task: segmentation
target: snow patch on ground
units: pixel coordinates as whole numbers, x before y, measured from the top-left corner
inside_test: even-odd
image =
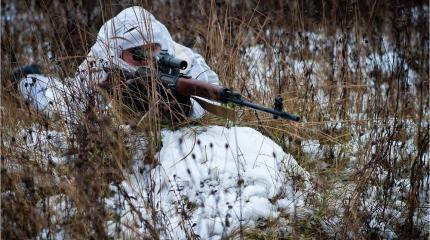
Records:
[[[181,238],[198,235],[205,239],[218,239],[226,236],[230,233],[239,229],[240,223],[244,226],[254,226],[259,220],[276,218],[279,214],[278,209],[283,209],[292,214],[296,210],[304,206],[305,195],[306,189],[310,188],[308,173],[300,167],[294,159],[271,140],[252,128],[238,127],[228,128],[213,126],[205,128],[201,127],[187,128],[176,131],[163,130],[163,147],[159,153],[160,165],[154,169],[149,169],[144,173],[135,172],[129,175],[129,179],[121,183],[121,188],[125,190],[132,201],[126,204],[118,203],[119,196],[114,197],[107,203],[113,208],[119,205],[125,206],[119,213],[123,218],[124,222],[120,228],[122,232],[127,232],[127,222],[139,220],[131,209],[140,212],[143,217],[140,222],[140,233],[145,234],[147,230],[144,223],[154,217],[144,203],[153,202],[157,210],[157,216],[164,238]],[[305,184],[305,189],[299,189],[288,179],[299,176]],[[155,196],[150,197],[147,189],[154,189]]]

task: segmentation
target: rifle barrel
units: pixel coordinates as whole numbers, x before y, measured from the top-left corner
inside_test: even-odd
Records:
[[[229,100],[236,104],[239,105],[248,107],[275,115],[281,117],[281,118],[290,120],[298,122],[299,120],[300,122],[300,117],[283,111],[278,111],[268,108],[252,103],[241,98],[239,99],[233,99]]]
[[[248,107],[265,112],[275,115],[281,118],[290,120],[298,122],[300,119],[300,117],[283,111],[279,111],[261,106],[248,101],[244,99],[237,93],[233,92],[229,89],[225,87],[220,86],[189,78],[183,78],[181,77],[177,79],[176,84],[175,90],[181,95],[186,96],[197,96],[212,100],[218,101],[224,103],[230,102],[239,105]]]

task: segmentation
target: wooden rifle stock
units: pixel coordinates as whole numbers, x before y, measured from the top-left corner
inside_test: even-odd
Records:
[[[222,99],[223,93],[228,88],[213,84],[211,84],[206,82],[200,81],[190,78],[179,77],[176,82],[175,91],[179,94],[185,96],[196,96],[208,99],[217,101],[224,102],[223,97]]]

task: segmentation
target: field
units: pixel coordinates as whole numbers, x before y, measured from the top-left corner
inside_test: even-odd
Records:
[[[3,0],[1,12],[1,236],[5,239],[57,238],[52,232],[60,226],[64,234],[77,239],[103,239],[109,237],[105,222],[120,222],[122,218],[108,211],[104,203],[112,196],[111,185],[117,185],[124,180],[124,172],[131,168],[142,140],[139,136],[145,136],[146,153],[138,159],[146,164],[157,164],[156,154],[160,148],[162,128],[174,130],[190,126],[247,126],[255,129],[278,144],[298,162],[311,176],[312,193],[307,191],[303,211],[285,212],[261,224],[232,232],[225,238],[275,239],[427,239],[429,235],[430,212],[429,197],[429,5],[427,1],[315,1],[311,0],[295,1],[272,0],[268,1],[112,1],[13,1]],[[249,100],[272,108],[276,95],[283,96],[285,109],[302,117],[299,123],[274,119],[270,115],[246,109],[235,108],[242,115],[235,123],[209,114],[195,122],[182,122],[173,126],[165,123],[157,111],[150,111],[143,122],[141,114],[123,110],[117,94],[112,94],[111,112],[95,107],[79,114],[80,124],[74,135],[62,120],[48,118],[34,111],[19,95],[10,80],[13,69],[28,63],[39,63],[44,72],[62,79],[73,76],[94,42],[101,24],[132,4],[142,6],[164,23],[176,41],[199,52],[218,75],[222,84],[238,91]],[[129,238],[162,238],[155,218],[146,225],[147,235],[130,234]],[[68,217],[55,215],[59,204]],[[299,178],[296,188],[301,192],[305,190]],[[154,203],[143,203],[155,211]],[[132,131],[123,131],[126,124]],[[64,156],[75,156],[73,161]],[[96,106],[103,105],[94,99]]]

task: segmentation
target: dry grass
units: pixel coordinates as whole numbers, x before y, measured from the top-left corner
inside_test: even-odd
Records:
[[[429,140],[429,4],[423,1],[275,1],[165,1],[138,1],[168,27],[175,40],[201,52],[219,76],[223,84],[234,88],[253,101],[270,107],[276,94],[283,96],[286,109],[302,116],[302,123],[273,120],[271,116],[246,110],[238,125],[253,127],[275,140],[314,176],[315,187],[322,197],[309,200],[307,204],[314,214],[305,220],[286,217],[290,222],[270,222],[261,229],[247,229],[237,236],[266,239],[287,238],[324,238],[328,237],[366,239],[386,237],[391,230],[400,238],[428,238],[429,176],[428,146]],[[76,162],[60,166],[45,160],[49,157],[43,145],[31,144],[31,131],[59,130],[67,133],[60,121],[53,122],[30,109],[17,95],[8,78],[15,67],[31,62],[40,63],[45,71],[63,78],[72,75],[94,41],[100,25],[123,8],[131,5],[131,1],[75,1],[66,3],[43,1],[2,1],[1,68],[1,190],[2,218],[1,235],[6,239],[25,239],[34,237],[41,229],[54,227],[47,197],[62,194],[70,208],[76,211],[72,218],[59,224],[75,239],[107,238],[104,222],[119,217],[104,208],[102,202],[110,193],[108,185],[123,180],[123,170],[130,168],[134,143],[130,142],[133,134],[122,131],[120,124],[132,123],[132,132],[140,132],[149,138],[148,152],[142,161],[154,163],[153,157],[160,147],[160,117],[158,111],[150,111],[145,120],[141,122],[142,113],[127,115],[115,103],[112,112],[107,113],[98,109],[99,102],[82,112],[77,134],[67,134],[69,147],[59,154],[75,156]],[[208,115],[196,124],[211,125],[225,125],[224,120]],[[146,224],[151,237],[160,236],[154,220]],[[51,43],[54,57],[48,58],[45,42]],[[279,227],[289,228],[289,235],[285,236],[275,230]],[[152,105],[157,104],[159,97],[153,93],[149,100]],[[305,149],[311,143],[318,151],[314,155]]]

